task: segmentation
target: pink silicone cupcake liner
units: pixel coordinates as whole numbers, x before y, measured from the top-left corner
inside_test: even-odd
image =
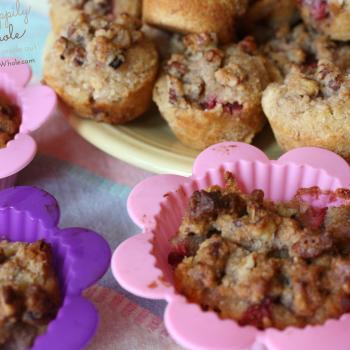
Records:
[[[36,154],[36,143],[29,134],[39,128],[50,116],[54,110],[56,105],[56,95],[53,90],[46,86],[40,85],[27,85],[31,77],[31,68],[27,65],[7,65],[0,68],[0,93],[5,94],[15,104],[20,108],[22,120],[19,133],[9,142],[5,148],[0,149],[0,190],[12,186],[15,182],[17,173],[29,164]],[[1,61],[11,62],[15,59],[7,58],[2,58]]]
[[[252,146],[240,143],[222,143],[211,147],[199,155],[195,162],[192,178],[170,175],[155,176],[145,180],[136,187],[129,196],[128,205],[129,214],[135,223],[142,229],[142,233],[126,240],[115,251],[112,260],[112,270],[115,277],[124,288],[139,296],[154,299],[165,299],[168,303],[165,313],[165,322],[170,335],[180,344],[188,349],[275,350],[309,350],[314,348],[320,350],[349,350],[348,331],[350,327],[350,315],[343,315],[340,320],[328,320],[324,326],[307,327],[303,329],[289,328],[285,332],[272,329],[260,331],[251,326],[241,327],[233,320],[222,320],[213,312],[205,312],[197,305],[189,302],[174,290],[172,270],[168,263],[168,255],[171,250],[169,239],[175,234],[179,226],[190,196],[195,190],[208,188],[213,185],[224,185],[224,173],[228,171],[233,173],[244,190],[263,189],[267,198],[277,201],[291,200],[299,188],[317,186],[323,190],[335,190],[339,188],[350,187],[350,167],[343,159],[329,151],[316,148],[301,148],[289,152],[276,161],[269,160],[264,153]],[[325,194],[316,198],[307,198],[316,205],[338,205],[337,201],[330,202],[330,197]]]
[[[0,191],[0,232],[1,238],[11,241],[32,242],[43,239],[51,245],[53,252],[55,269],[58,274],[63,302],[57,316],[49,325],[46,333],[37,338],[32,348],[34,350],[74,350],[84,348],[94,334],[98,323],[98,315],[94,307],[89,301],[82,297],[83,290],[96,282],[106,271],[109,265],[111,253],[107,242],[99,235],[94,232],[80,228],[59,229],[57,226],[60,214],[57,201],[48,193],[33,187],[15,187]]]

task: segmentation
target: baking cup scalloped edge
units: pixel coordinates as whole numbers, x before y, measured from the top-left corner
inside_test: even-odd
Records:
[[[32,242],[43,239],[51,245],[53,253],[53,264],[58,275],[62,298],[62,303],[55,320],[50,322],[46,332],[36,338],[32,350],[58,350],[62,349],[69,350],[83,349],[95,333],[98,322],[98,315],[93,305],[82,296],[82,292],[101,278],[109,267],[111,252],[108,244],[101,236],[94,232],[83,228],[73,228],[61,229],[57,227],[60,215],[59,207],[55,198],[46,192],[37,188],[24,186],[11,188],[0,191],[0,216],[1,238],[11,241]]]
[[[190,349],[220,349],[243,350],[251,349],[288,350],[308,350],[311,345],[319,350],[334,348],[338,350],[348,350],[347,330],[350,326],[350,314],[345,314],[338,320],[328,320],[323,326],[310,326],[300,329],[290,327],[283,331],[272,329],[260,331],[250,326],[242,327],[232,320],[221,320],[213,311],[205,312],[197,305],[186,301],[185,297],[176,293],[172,283],[172,271],[166,259],[171,249],[169,240],[177,231],[190,196],[195,190],[208,188],[213,185],[224,185],[224,173],[228,171],[233,173],[244,190],[249,192],[256,188],[264,190],[266,198],[277,201],[291,200],[299,188],[317,186],[323,190],[333,190],[350,187],[350,167],[342,158],[327,150],[318,148],[301,148],[290,151],[277,160],[269,160],[262,151],[250,145],[236,142],[225,142],[211,147],[200,154],[195,161],[192,176],[188,178],[174,175],[162,175],[148,178],[134,188],[128,199],[128,212],[133,221],[141,228],[143,232],[124,241],[115,251],[112,258],[112,272],[119,283],[127,290],[139,296],[154,299],[165,299],[168,303],[165,313],[165,322],[170,335],[181,345]]]

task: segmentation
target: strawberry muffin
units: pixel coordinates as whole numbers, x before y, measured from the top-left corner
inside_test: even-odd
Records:
[[[293,66],[291,70],[287,75],[284,82],[270,84],[264,93],[262,101],[263,109],[271,125],[277,140],[283,150],[289,150],[297,147],[310,146],[324,147],[342,156],[350,162],[350,77],[349,73],[341,69],[330,60],[320,60],[311,65],[303,66]]]
[[[282,330],[290,326],[302,328],[308,325],[320,325],[329,319],[335,319],[350,311],[350,245],[348,225],[350,206],[346,204],[337,208],[315,208],[298,199],[284,203],[273,203],[264,199],[264,191],[256,190],[249,194],[242,194],[232,181],[224,188],[216,187],[194,192],[190,199],[188,208],[179,230],[173,241],[174,249],[167,259],[174,269],[174,278],[177,291],[187,297],[190,302],[201,304],[202,309],[214,311],[223,319],[233,319],[243,326],[248,325],[263,329],[273,327]]]
[[[345,41],[350,41],[350,0],[298,0],[300,11],[304,22],[311,28],[320,33],[322,33],[334,40]]]
[[[124,14],[117,17],[113,22],[107,17],[96,17],[92,18],[86,15],[80,15],[74,23],[68,27],[66,31],[56,39],[53,46],[49,51],[45,59],[44,72],[44,78],[47,84],[54,88],[63,101],[72,108],[75,113],[83,117],[114,124],[124,123],[136,118],[145,112],[150,105],[152,98],[152,91],[158,69],[158,54],[152,41],[147,38],[140,30],[141,23],[136,19]]]
[[[151,25],[157,26],[171,31],[183,33],[192,33],[213,32],[217,34],[219,39],[222,43],[226,43],[231,42],[234,37],[236,18],[244,14],[247,7],[248,0],[195,0],[191,1],[185,0],[143,0],[143,17],[145,22]]]
[[[258,53],[253,39],[249,37],[237,44],[233,44],[225,47],[219,47],[214,34],[193,34],[183,37],[186,50],[184,54],[174,54],[166,64],[155,86],[153,97],[163,116],[179,140],[190,147],[198,149],[203,149],[213,144],[223,141],[238,141],[251,142],[255,134],[261,130],[265,122],[261,107],[261,100],[262,92],[269,83],[271,79],[266,60]]]

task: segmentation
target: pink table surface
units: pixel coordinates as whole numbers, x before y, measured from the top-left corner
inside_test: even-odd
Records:
[[[80,137],[75,130],[71,128],[67,121],[59,115],[55,115],[47,122],[45,126],[36,132],[34,136],[38,143],[39,153],[49,155],[81,167],[95,174],[124,185],[132,187],[145,178],[152,175],[152,174],[130,165],[104,153]]]

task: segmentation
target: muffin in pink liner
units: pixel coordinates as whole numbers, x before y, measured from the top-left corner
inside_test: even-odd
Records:
[[[12,242],[16,241],[32,243],[38,240],[43,240],[51,246],[53,254],[53,264],[59,280],[61,299],[61,306],[55,319],[49,323],[47,330],[43,335],[37,337],[32,348],[34,350],[71,350],[82,349],[87,344],[94,334],[98,323],[98,315],[93,305],[82,296],[82,292],[101,278],[108,268],[111,254],[108,243],[98,234],[89,230],[81,228],[71,228],[61,229],[57,227],[59,221],[60,213],[57,201],[49,193],[33,187],[14,187],[0,191],[0,235],[1,240],[5,239]]]
[[[328,350],[332,348],[339,350],[349,349],[347,331],[350,326],[350,314],[345,314],[338,320],[328,320],[323,326],[308,326],[302,329],[290,327],[283,331],[271,328],[261,331],[251,326],[240,327],[234,320],[221,320],[215,312],[204,312],[199,305],[187,301],[185,297],[175,292],[172,267],[168,264],[168,256],[172,249],[170,240],[177,232],[190,197],[194,191],[207,188],[213,185],[223,186],[225,182],[224,175],[227,171],[233,173],[241,186],[247,193],[255,189],[263,189],[266,198],[276,201],[287,201],[292,199],[300,188],[317,186],[324,191],[350,187],[350,167],[342,158],[327,150],[316,148],[300,148],[287,153],[277,160],[269,160],[264,153],[252,146],[241,143],[223,143],[212,146],[199,155],[195,162],[192,176],[188,178],[171,175],[156,176],[147,179],[134,188],[128,199],[128,211],[133,221],[142,229],[142,233],[126,240],[115,251],[112,260],[112,270],[115,277],[124,288],[139,296],[154,299],[165,299],[168,303],[165,313],[165,322],[170,335],[181,345],[190,349],[222,349],[245,350],[251,349],[288,350],[308,350],[312,348],[320,350]],[[331,206],[340,204],[326,194],[315,198],[303,198],[316,206],[326,205]]]
[[[30,133],[34,131],[44,124],[54,110],[56,105],[56,95],[52,89],[46,86],[40,85],[28,85],[32,73],[29,65],[14,65],[15,60],[10,58],[2,58],[0,61],[4,64],[0,68],[0,93],[4,95],[15,105],[19,107],[21,116],[21,123],[19,132],[12,140],[7,143],[6,147],[0,149],[0,189],[6,188],[13,185],[16,178],[16,174],[29,164],[36,154],[36,144]]]

